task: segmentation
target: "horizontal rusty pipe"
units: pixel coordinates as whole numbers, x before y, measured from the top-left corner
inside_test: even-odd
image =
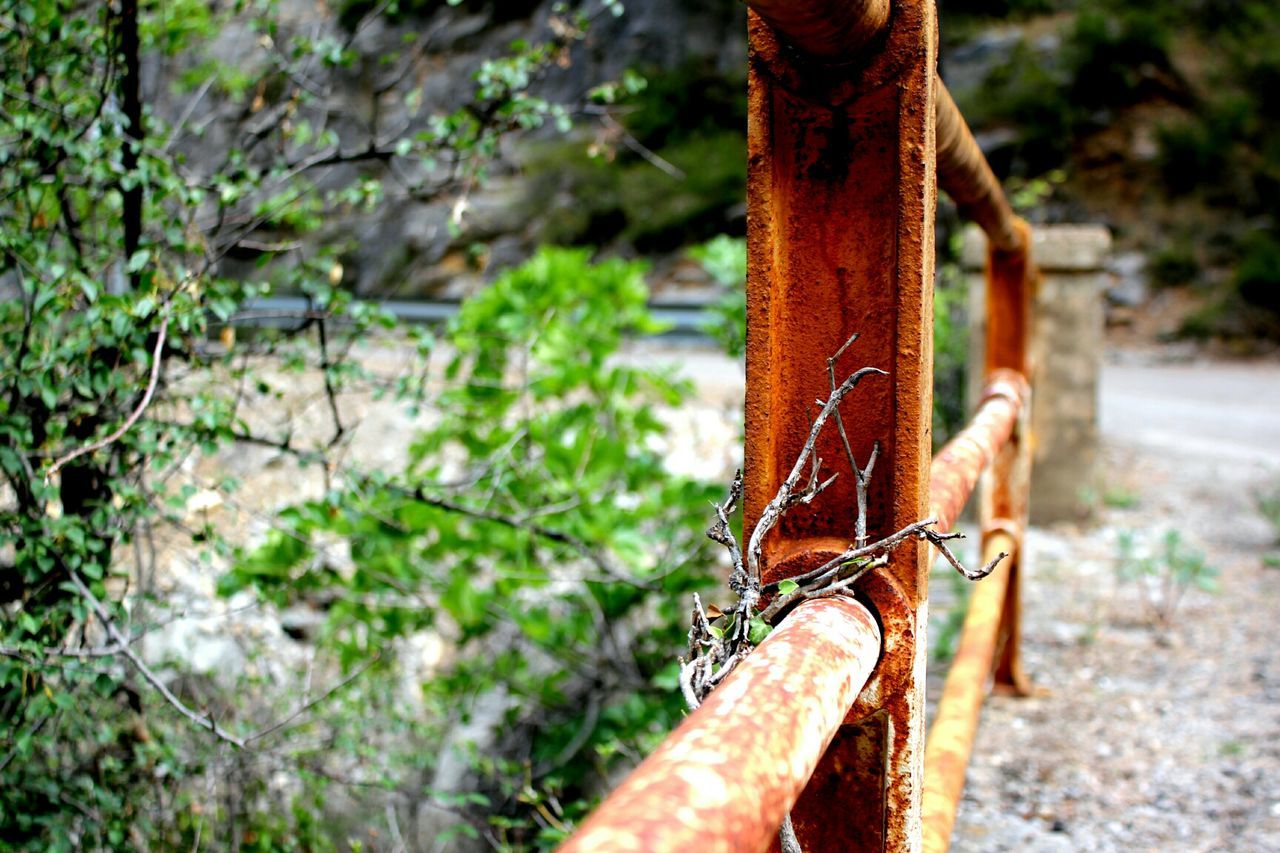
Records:
[[[937,520],[937,529],[944,532],[952,527],[971,495],[981,474],[992,462],[1001,448],[1010,440],[1020,411],[1027,401],[1029,390],[1025,378],[1014,370],[994,371],[983,391],[979,407],[970,423],[948,443],[933,459],[930,472],[930,515]]]
[[[927,853],[940,853],[948,848],[964,783],[980,712],[990,677],[1011,568],[1008,560],[977,585],[971,597],[956,653],[947,677],[934,722],[927,739],[924,759],[925,769],[922,812],[923,850]],[[1017,555],[1018,543],[1013,530],[997,529],[985,535],[982,559],[984,563],[1003,553]]]
[[[999,182],[949,92],[939,79],[936,84],[936,146],[938,184],[955,202],[962,216],[975,222],[983,229],[992,245],[1001,251],[1012,252],[1024,249],[1024,232],[1015,225],[1016,218]]]
[[[834,61],[847,58],[871,41],[887,24],[890,11],[890,0],[747,0],[747,5],[792,45],[817,58]]]
[[[881,641],[878,624],[867,609],[850,598],[834,597],[801,604],[651,755],[619,786],[560,849],[562,853],[593,851],[765,851],[776,837],[779,825],[796,801],[879,658]]]

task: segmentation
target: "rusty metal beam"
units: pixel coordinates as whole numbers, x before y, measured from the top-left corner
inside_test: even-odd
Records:
[[[940,853],[948,848],[964,783],[980,712],[990,679],[1007,592],[1011,565],[1001,565],[988,577],[976,585],[971,598],[954,660],[951,665],[925,749],[924,791],[922,812],[923,848],[926,853]],[[1003,529],[994,529],[984,536],[982,562],[993,559],[1001,553],[1017,556],[1018,537]]]
[[[992,245],[1002,251],[1011,252],[1024,247],[1024,233],[1017,225],[1015,216],[1002,188],[949,92],[939,79],[937,86],[937,169],[939,185],[953,200],[963,216],[975,222],[983,229]]]
[[[815,401],[829,395],[826,361],[856,332],[861,336],[839,360],[840,377],[869,364],[890,375],[865,379],[849,402],[845,422],[852,451],[864,464],[877,442],[881,453],[870,485],[868,531],[874,539],[918,521],[928,512],[932,344],[936,31],[933,2],[897,0],[876,49],[841,66],[814,61],[780,43],[778,33],[754,12],[749,15],[748,135],[748,308],[744,524],[748,533],[796,459],[809,431]],[[910,542],[894,553],[889,566],[867,575],[857,589],[884,627],[885,649],[875,673],[837,734],[791,816],[804,850],[912,851],[918,845],[924,730],[925,605],[930,554],[927,543]],[[794,507],[762,545],[765,582],[801,573],[843,552],[854,537],[855,480],[845,472],[810,505]],[[833,472],[845,457],[835,429],[818,441],[816,452]]]
[[[1013,225],[1019,233],[1019,248],[1005,251],[993,242],[989,242],[986,283],[987,329],[985,364],[988,377],[1001,370],[1015,370],[1034,382],[1034,366],[1031,355],[1032,319],[1031,309],[1038,273],[1031,257],[1031,228],[1026,222],[1016,218]],[[983,501],[982,517],[986,527],[1004,518],[1021,527],[1027,522],[1032,456],[1030,404],[1021,411],[1014,441],[1001,452],[992,466]],[[1016,695],[1028,695],[1033,688],[1023,670],[1020,656],[1021,616],[1021,555],[1015,551],[1007,567],[1009,578],[995,669],[996,691]]]
[[[996,459],[999,452],[1013,435],[1019,414],[1028,399],[1029,389],[1025,378],[1014,370],[1002,369],[992,373],[983,391],[978,410],[968,425],[950,440],[932,461],[930,476],[930,515],[937,520],[937,529],[945,531],[951,529],[974,490],[983,471]]]
[[[989,238],[987,282],[987,335],[985,361],[988,378],[983,404],[971,424],[935,458],[932,470],[933,513],[949,526],[973,489],[978,471],[987,468],[982,506],[983,532],[982,563],[986,563],[1002,552],[1009,555],[991,576],[978,583],[970,600],[959,644],[926,745],[922,815],[924,851],[939,853],[948,849],[983,700],[990,682],[1001,692],[1027,695],[1032,685],[1022,671],[1020,656],[1020,577],[1030,471],[1030,389],[1026,378],[1032,370],[1029,346],[1031,330],[1030,304],[1036,273],[1030,258],[1030,227],[1015,217],[1010,224],[1019,237],[1013,250],[1005,250]]]
[[[934,85],[936,92],[936,164],[938,184],[953,200],[963,216],[979,224],[995,247],[1006,252],[1019,250],[1024,233],[1015,225],[1016,218],[1000,184],[953,99],[941,79],[937,78]],[[860,50],[886,29],[890,16],[890,0],[747,0],[747,5],[786,42],[814,60],[835,64],[855,60]]]
[[[890,11],[890,0],[748,0],[747,4],[757,15],[785,37],[788,42],[811,56],[831,60],[849,57],[873,39],[888,23]]]
[[[801,604],[610,796],[560,850],[564,853],[607,851],[764,851],[775,840],[780,823],[795,802],[880,656],[880,631],[868,609],[850,598],[835,597]]]

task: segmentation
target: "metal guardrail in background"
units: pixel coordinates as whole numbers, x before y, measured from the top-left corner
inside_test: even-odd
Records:
[[[1028,689],[1018,661],[1019,565],[1029,482],[1029,305],[1034,276],[1028,227],[1016,218],[958,110],[936,76],[936,28],[933,4],[919,0],[749,0],[747,437],[744,500],[745,526],[749,532],[803,448],[815,400],[827,397],[826,359],[857,331],[840,370],[872,365],[888,372],[887,380],[861,385],[844,425],[855,456],[865,460],[878,441],[881,455],[870,488],[869,533],[872,540],[934,514],[945,528],[953,522],[986,468],[982,518],[984,557],[1011,554],[976,591],[927,748],[924,728],[927,580],[932,554],[924,542],[904,543],[886,566],[862,577],[853,600],[832,600],[822,614],[856,620],[864,605],[880,628],[879,657],[869,675],[861,667],[870,630],[817,629],[811,604],[797,609],[711,696],[593,815],[565,850],[765,850],[787,809],[804,851],[942,850],[947,847],[987,679],[1015,693]],[[939,183],[989,236],[987,392],[973,423],[931,460],[932,306],[936,188]],[[854,477],[841,477],[814,502],[787,515],[764,543],[764,583],[794,576],[843,552],[853,536]],[[816,456],[842,459],[837,435],[819,440]],[[866,683],[856,694],[826,684]],[[851,644],[837,665],[834,645]]]
[[[313,302],[304,296],[280,295],[247,299],[230,319],[232,324],[243,327],[294,327],[306,321],[313,311]],[[705,327],[717,317],[709,305],[692,303],[653,302],[648,305],[649,312],[665,329],[661,336],[685,339],[709,340]],[[397,300],[371,300],[381,309],[391,313],[400,323],[442,325],[458,313],[462,301],[437,299]],[[325,311],[314,310],[314,317],[328,317]],[[342,318],[329,318],[340,323]]]

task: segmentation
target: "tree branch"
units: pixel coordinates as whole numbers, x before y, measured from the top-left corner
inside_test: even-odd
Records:
[[[119,440],[139,419],[150,403],[157,386],[162,365],[162,356],[170,317],[165,316],[159,326],[156,344],[154,348],[150,376],[141,401],[135,409],[117,429],[107,436],[73,451],[55,461],[45,474],[46,483],[68,463],[80,457],[97,451]]]
[[[135,668],[139,673],[165,700],[168,704],[193,723],[212,732],[218,738],[239,748],[246,747],[246,741],[226,731],[210,715],[197,713],[182,702],[130,647],[128,641],[116,626],[114,621],[102,603],[93,593],[75,570],[67,568],[67,575],[79,594],[86,600],[114,643],[120,647],[120,652]]]

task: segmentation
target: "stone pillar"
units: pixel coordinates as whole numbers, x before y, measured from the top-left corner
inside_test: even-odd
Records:
[[[1088,519],[1099,488],[1098,382],[1104,343],[1104,266],[1110,247],[1110,232],[1101,225],[1038,225],[1034,226],[1032,258],[1042,274],[1033,305],[1032,381],[1034,390],[1032,423],[1033,465],[1030,513],[1032,524]],[[965,230],[961,261],[968,277],[971,332],[969,398],[974,401],[982,385],[983,344],[986,318],[983,273],[986,257],[986,239],[974,225]]]

